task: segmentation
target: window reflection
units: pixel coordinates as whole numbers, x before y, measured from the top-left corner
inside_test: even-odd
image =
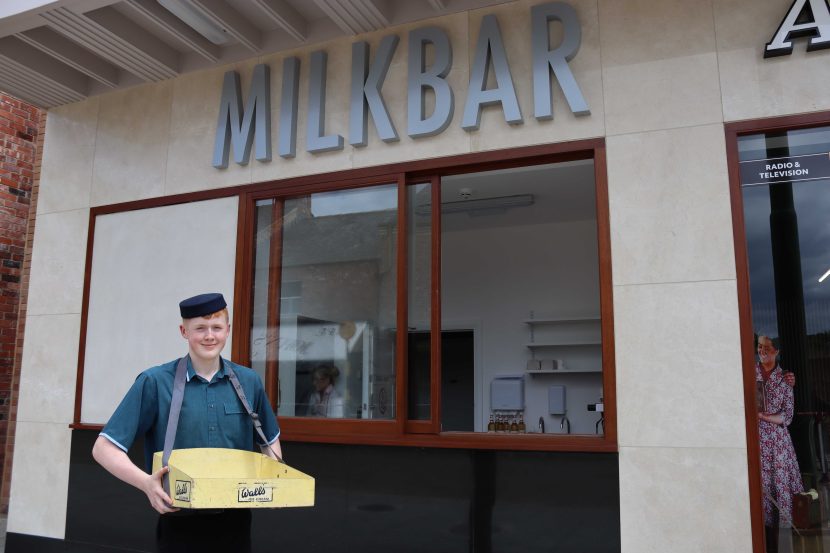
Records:
[[[286,200],[282,219],[281,280],[285,284],[280,303],[278,350],[281,403],[278,411],[281,416],[389,419],[394,417],[394,339],[396,291],[397,186],[389,185],[317,194]]]
[[[275,200],[268,199],[256,202],[256,218],[253,287],[253,312],[250,348],[251,352],[251,366],[265,382],[269,345],[276,341],[275,329],[268,326],[269,303],[269,290],[272,286],[269,282],[270,256],[270,251],[274,229],[274,222]]]
[[[428,182],[407,186],[407,196],[408,316],[408,345],[407,349],[408,365],[408,420],[429,420],[431,416],[431,325],[432,209],[431,202],[432,186]]]
[[[397,201],[397,185],[386,185],[291,198],[279,203],[269,200],[257,202],[253,325],[251,337],[251,357],[254,368],[263,376],[268,363],[278,364],[279,384],[278,414],[282,416],[375,419],[390,419],[395,417],[395,340]]]
[[[756,338],[756,372],[764,520],[768,552],[809,546],[811,551],[828,551],[821,541],[810,537],[822,533],[829,521],[830,491],[828,484],[830,385],[830,281],[822,278],[830,266],[830,224],[827,217],[830,197],[830,128],[820,128],[757,134],[739,138],[739,152],[749,268],[753,326]]]

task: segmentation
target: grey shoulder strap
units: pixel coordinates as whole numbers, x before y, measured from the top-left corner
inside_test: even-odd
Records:
[[[258,414],[253,411],[238,378],[230,365],[226,364],[225,367],[226,372],[235,391],[246,411],[252,420],[255,429],[262,443],[265,444],[264,447],[270,447],[269,443],[262,430],[262,426]]]
[[[171,402],[166,431],[162,459],[162,467],[168,466],[169,459],[174,445],[181,408],[183,401],[184,389],[186,381],[187,363],[187,356],[178,360],[174,381]],[[166,493],[170,494],[169,478],[167,472],[163,477],[163,487]]]

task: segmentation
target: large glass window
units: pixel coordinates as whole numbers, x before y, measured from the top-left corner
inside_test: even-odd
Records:
[[[763,512],[768,552],[793,550],[830,551],[827,547],[830,497],[828,482],[830,391],[830,279],[830,222],[827,209],[830,205],[830,127],[761,133],[740,137],[738,143],[756,357],[755,371],[761,464]]]
[[[441,426],[444,431],[488,432],[491,419],[497,432],[543,434],[602,434],[601,413],[588,411],[588,405],[602,401],[602,371],[596,207],[593,160],[571,162],[466,174],[441,179]]]
[[[533,441],[545,436],[605,437],[603,336],[611,336],[601,319],[600,230],[594,160],[572,155],[568,161],[446,174],[399,175],[396,183],[329,191],[303,195],[280,195],[255,201],[254,229],[251,362],[267,379],[278,380],[278,414],[303,433],[406,435],[420,439],[429,434],[467,433],[467,439],[486,440],[470,434],[510,435]],[[326,423],[323,419],[348,419],[352,422]],[[381,420],[373,426],[357,420]]]
[[[275,358],[278,363],[279,387],[278,416],[298,417],[368,419],[390,419],[395,417],[395,365],[397,193],[395,184],[315,194],[284,200],[281,214],[275,215],[273,201],[261,202],[258,207],[257,257],[254,292],[254,346],[252,357]],[[271,331],[258,330],[268,311],[268,278],[280,288],[278,319],[271,322]],[[266,251],[271,252],[269,264],[259,263]],[[279,233],[268,223],[273,220],[280,222]],[[276,263],[279,267],[278,282],[273,274]],[[272,314],[278,306],[271,304]]]

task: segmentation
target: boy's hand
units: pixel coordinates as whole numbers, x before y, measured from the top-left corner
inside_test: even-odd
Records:
[[[147,476],[143,489],[154,509],[161,514],[179,511],[179,508],[172,508],[172,500],[168,494],[164,491],[162,484],[163,476],[169,471],[169,467],[163,467],[152,474]]]

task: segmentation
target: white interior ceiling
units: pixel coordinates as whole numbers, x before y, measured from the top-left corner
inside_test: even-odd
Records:
[[[496,204],[501,197],[516,195],[532,195],[534,204],[527,206],[444,213],[441,220],[442,233],[590,221],[596,221],[596,200],[593,159],[581,160],[443,177],[441,181],[442,203],[494,199]],[[313,199],[333,193],[314,194],[310,206],[299,197],[286,201],[283,238],[288,247],[283,251],[283,266],[292,266],[376,259],[383,250],[382,242],[389,241],[397,224],[397,193],[394,185],[340,191],[330,200],[335,212],[320,214],[315,212]],[[414,210],[430,204],[430,187],[423,187],[410,197]],[[412,222],[420,233],[430,234],[430,215],[415,215]],[[469,192],[469,199],[464,199],[460,192],[463,188]],[[260,257],[259,261],[267,265],[267,257]]]
[[[504,3],[511,0],[170,0],[204,20],[224,36],[224,44],[214,43],[195,30],[198,24],[185,22],[162,5],[168,0],[63,0],[54,1],[2,0],[9,3],[0,14],[0,89],[42,108],[47,108],[82,100],[89,96],[142,83],[173,78],[183,73],[226,64],[253,57],[311,45],[343,36],[353,36],[424,19]]]
[[[454,213],[445,213],[442,218],[442,230],[446,231],[570,222],[596,219],[596,208],[594,166],[593,159],[575,161],[466,174],[444,177],[441,185],[442,203],[471,201],[495,198],[498,205],[498,198],[517,195],[529,195],[533,197],[533,204],[528,206],[479,211],[462,211]],[[461,190],[466,190],[467,195],[462,195]]]

